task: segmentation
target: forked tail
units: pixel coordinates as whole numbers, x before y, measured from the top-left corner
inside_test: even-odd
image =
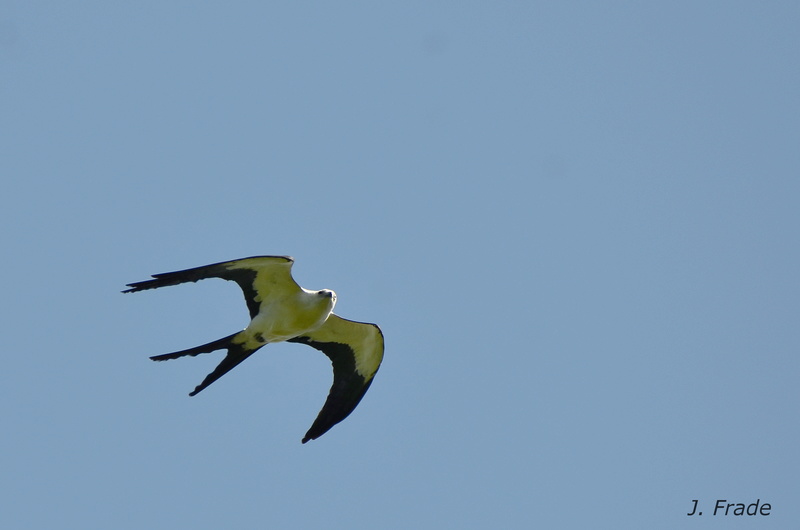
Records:
[[[225,357],[220,363],[189,395],[193,396],[200,392],[247,358],[260,348],[251,349],[247,349],[240,344],[235,344],[232,339],[239,333],[235,333],[221,339],[196,347],[176,352],[149,357],[153,360],[160,361],[174,359],[185,356],[195,356],[199,354],[212,352],[218,350],[226,349],[227,353]]]
[[[195,356],[199,354],[208,353],[218,350],[227,349],[231,344],[231,340],[239,333],[235,333],[221,339],[196,347],[180,351],[149,357],[155,361],[161,361],[179,358],[185,356]]]

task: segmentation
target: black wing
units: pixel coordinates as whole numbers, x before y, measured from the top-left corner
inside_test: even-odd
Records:
[[[243,291],[251,318],[258,314],[261,300],[265,293],[258,292],[267,289],[279,289],[283,287],[300,289],[291,277],[291,266],[294,259],[288,256],[257,256],[203,266],[174,272],[162,273],[152,275],[153,279],[129,284],[130,289],[122,291],[128,293],[197,281],[209,278],[219,278],[236,282]]]
[[[287,341],[306,344],[321,351],[331,359],[333,367],[333,383],[326,401],[316,419],[302,440],[302,443],[318,438],[347,417],[357,406],[369,388],[382,360],[384,346],[382,333],[376,325],[349,321],[332,314],[321,328],[304,336],[293,338]]]

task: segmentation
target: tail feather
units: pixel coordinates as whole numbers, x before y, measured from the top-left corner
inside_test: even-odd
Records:
[[[196,347],[176,352],[149,357],[155,361],[161,361],[179,358],[185,356],[195,356],[199,354],[208,353],[218,350],[227,349],[227,353],[225,357],[219,364],[189,395],[193,396],[200,392],[235,367],[260,348],[252,349],[248,349],[240,344],[236,344],[231,340],[239,333],[235,333],[221,339]]]
[[[226,356],[220,363],[189,395],[194,396],[217,380],[229,371],[235,367],[260,348],[252,349],[245,349],[240,345],[231,343],[228,348],[228,352]]]
[[[218,350],[229,348],[231,341],[238,333],[234,333],[226,337],[203,345],[188,349],[179,351],[150,357],[153,361],[161,361],[174,359],[186,356],[196,356],[203,353],[209,353]]]

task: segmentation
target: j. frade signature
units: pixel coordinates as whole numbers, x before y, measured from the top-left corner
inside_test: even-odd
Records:
[[[724,499],[718,499],[715,504],[712,514],[714,516],[741,516],[745,515],[750,516],[769,516],[772,508],[770,503],[761,503],[759,498],[753,503],[748,504],[742,503],[729,502]],[[687,513],[688,516],[703,515],[699,507],[699,500],[694,498],[691,512]]]

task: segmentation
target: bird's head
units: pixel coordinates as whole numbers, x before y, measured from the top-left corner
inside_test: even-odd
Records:
[[[322,289],[324,290],[317,291],[317,295],[324,298],[330,298],[332,306],[335,305],[337,297],[335,292],[331,290],[327,289]]]

